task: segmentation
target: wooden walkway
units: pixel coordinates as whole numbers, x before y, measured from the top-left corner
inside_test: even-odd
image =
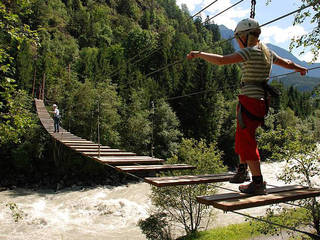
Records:
[[[195,167],[185,164],[181,164],[163,165],[164,160],[147,156],[137,156],[136,153],[131,152],[127,152],[119,149],[113,149],[108,146],[102,146],[86,139],[81,138],[75,135],[60,127],[60,133],[54,133],[54,122],[47,110],[42,100],[35,99],[35,103],[38,115],[41,122],[43,126],[52,137],[57,141],[69,148],[82,155],[104,164],[112,165],[118,170],[122,172],[130,172],[153,171],[176,170],[190,169],[194,169]]]
[[[53,120],[46,109],[42,100],[35,99],[35,102],[38,115],[43,126],[54,139],[67,147],[82,155],[104,164],[113,166],[116,170],[130,174],[134,172],[159,171],[194,169],[194,166],[183,164],[163,164],[164,160],[147,156],[137,156],[136,153],[124,151],[119,149],[113,149],[108,146],[102,146],[98,144],[79,137],[60,127],[60,133],[53,133]],[[291,186],[279,187],[267,189],[268,193],[267,195],[254,196],[238,192],[232,193],[219,194],[211,196],[198,196],[197,201],[202,204],[211,205],[219,209],[226,211],[230,211],[279,203],[307,198],[320,196],[320,189],[309,189],[304,186]],[[144,178],[144,181],[158,187],[162,187],[182,185],[201,184],[214,183],[228,181],[235,174],[229,173],[224,174],[202,175],[195,176],[191,175],[183,176],[161,177],[150,177]]]

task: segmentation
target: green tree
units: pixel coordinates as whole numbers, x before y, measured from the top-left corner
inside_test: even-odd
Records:
[[[166,159],[167,158],[172,156],[172,155],[177,153],[178,145],[180,141],[182,134],[179,129],[179,121],[176,116],[169,104],[162,100],[156,102],[154,116],[152,112],[151,119],[153,127],[154,143],[154,149],[155,155]]]
[[[203,184],[199,185],[193,186],[188,185],[184,186],[176,186],[161,188],[153,187],[151,197],[153,204],[157,207],[159,212],[164,212],[173,223],[177,223],[183,226],[186,233],[189,234],[196,232],[199,228],[201,223],[206,216],[210,216],[212,209],[205,205],[199,204],[196,200],[196,196],[203,195],[214,194],[216,191],[214,184]],[[221,158],[222,156],[222,152],[218,150],[216,143],[206,144],[204,140],[197,141],[192,139],[183,139],[178,149],[178,153],[168,160],[168,163],[185,163],[197,166],[196,170],[191,171],[187,171],[187,174],[204,174],[208,173],[213,174],[225,171]]]
[[[122,113],[122,129],[121,127],[122,144],[124,148],[141,154],[149,155],[150,151],[152,124],[149,118],[150,112],[149,100],[146,96],[146,92],[142,89],[137,90],[132,90],[131,95],[129,101],[127,105],[123,106]]]
[[[99,109],[98,115],[99,119],[99,131],[101,136],[100,138],[102,144],[106,144],[113,147],[119,147],[121,141],[119,132],[121,121],[119,113],[120,105],[120,99],[118,95],[117,96],[116,86],[111,84],[109,80],[98,83],[96,87],[95,95],[94,99],[96,103],[94,107],[96,110]],[[97,122],[96,118],[93,122]]]
[[[36,52],[32,51],[32,45],[31,47],[32,42],[26,40],[22,42],[22,44],[20,50],[17,55],[17,61],[16,59],[17,65],[17,83],[20,89],[25,89],[29,92],[32,87],[33,80],[34,74],[35,56]]]
[[[1,175],[10,177],[11,176],[18,173],[30,173],[36,168],[35,163],[43,150],[41,147],[41,141],[39,141],[39,130],[40,128],[36,120],[37,119],[34,113],[32,113],[33,108],[32,104],[32,100],[24,90],[16,90],[9,82],[7,86],[1,85],[0,86],[6,88],[5,95],[6,105],[5,106],[6,110],[0,114],[0,153],[1,158],[0,163]],[[1,97],[5,96],[2,93]],[[11,90],[8,89],[9,86]]]
[[[1,113],[0,117],[1,145],[8,143],[12,143],[16,144],[21,142],[24,136],[28,131],[28,126],[33,124],[32,115],[28,111],[28,105],[25,100],[27,97],[24,91],[17,90],[16,80],[17,80],[16,72],[17,66],[16,58],[18,53],[21,48],[24,48],[27,41],[31,44],[37,44],[37,36],[35,32],[31,30],[29,25],[23,23],[22,19],[32,15],[31,7],[32,1],[20,1],[18,2],[12,2],[0,3],[0,68],[0,87],[1,91],[0,96],[0,107]],[[30,65],[26,68],[29,69]]]
[[[98,126],[99,130],[100,143],[112,146],[119,147],[120,141],[119,130],[120,126],[120,115],[118,114],[120,106],[120,99],[117,94],[115,86],[110,83],[110,81],[106,80],[97,84],[96,86],[88,80],[75,86],[76,88],[70,94],[70,99],[68,98],[69,105],[66,105],[66,111],[67,118],[64,122],[65,124],[70,125],[71,130],[81,136],[86,137],[96,142],[98,141]]]
[[[0,87],[6,90],[0,96],[3,97],[6,103],[5,107],[5,111],[1,111],[0,133],[1,131],[0,140],[0,145],[13,144],[11,143],[17,144],[22,142],[23,136],[27,134],[29,130],[35,123],[33,114],[31,112],[31,100],[23,90],[16,91],[13,84],[12,87],[10,80],[6,78],[7,82],[2,82]]]

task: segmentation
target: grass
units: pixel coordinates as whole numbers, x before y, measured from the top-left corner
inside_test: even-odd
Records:
[[[249,222],[243,222],[245,223],[236,224],[232,224],[224,227],[220,227],[209,230],[196,233],[194,235],[185,237],[179,238],[179,240],[244,240],[261,235],[262,234],[253,229]]]
[[[253,221],[243,222],[244,223],[235,224],[227,225],[229,226],[215,228],[207,231],[198,232],[192,235],[179,238],[179,240],[248,240],[255,237],[267,234],[277,234],[277,231],[275,227],[265,223]],[[307,221],[308,215],[306,209],[302,208],[293,208],[289,209],[284,209],[278,213],[270,212],[268,219],[269,221],[278,223],[284,225],[295,227],[300,224]],[[264,219],[268,218],[265,215]]]

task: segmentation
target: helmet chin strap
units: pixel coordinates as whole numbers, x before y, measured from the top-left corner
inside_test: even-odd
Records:
[[[247,47],[248,43],[248,33],[246,37],[246,42],[244,42],[241,38],[239,34],[237,34],[238,37],[240,41],[243,45],[245,47]]]

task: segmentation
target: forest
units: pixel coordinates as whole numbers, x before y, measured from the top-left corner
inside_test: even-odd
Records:
[[[86,164],[70,162],[59,169],[53,153],[54,149],[50,139],[41,127],[34,108],[33,99],[43,96],[49,110],[54,102],[59,106],[62,117],[62,126],[77,135],[94,141],[98,140],[98,124],[101,143],[126,150],[167,159],[176,154],[182,139],[193,139],[212,144],[220,151],[224,163],[232,170],[238,163],[234,151],[235,116],[241,71],[239,65],[215,66],[200,60],[187,61],[186,54],[191,50],[201,50],[221,54],[228,54],[235,51],[230,43],[222,40],[216,23],[197,17],[192,18],[186,6],[178,7],[175,0],[30,0],[12,1],[6,0],[0,2],[0,112],[0,186],[23,185],[27,182],[46,183],[59,180],[72,172],[86,179],[88,169],[97,167]],[[297,88],[284,86],[281,82],[273,80],[272,84],[281,89],[282,94],[267,116],[265,129],[260,129],[257,136],[264,160],[278,161],[277,149],[290,140],[287,133],[297,131],[315,142],[320,140],[320,111],[319,86],[310,91],[301,92]],[[90,181],[100,181],[99,170]],[[68,158],[77,158],[68,152]],[[78,170],[86,166],[87,170]]]

